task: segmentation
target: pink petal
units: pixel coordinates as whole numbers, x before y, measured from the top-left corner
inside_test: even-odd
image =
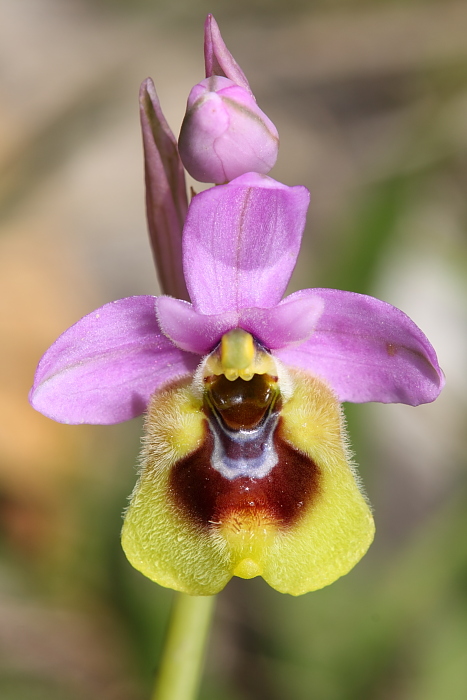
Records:
[[[422,331],[399,309],[369,296],[332,289],[304,290],[322,299],[324,303],[324,310],[317,324],[314,334],[300,346],[279,350],[275,354],[288,365],[302,368],[322,377],[331,385],[341,401],[359,402],[376,401],[386,403],[397,402],[416,405],[433,401],[439,394],[444,384],[444,377],[438,363],[435,351]]]
[[[40,361],[30,395],[30,402],[35,409],[59,422],[74,424],[86,423],[111,424],[130,419],[143,413],[153,392],[166,382],[194,371],[197,365],[197,358],[181,351],[162,335],[157,323],[154,307],[154,296],[140,296],[123,299],[107,304],[83,318],[70,328],[49,348]]]
[[[309,203],[309,191],[302,186],[288,187],[268,177],[248,172],[225,185],[209,189],[195,196],[190,205],[185,225],[183,245],[185,279],[195,310],[210,315],[253,307],[268,308],[276,305],[282,297],[296,262]]]
[[[248,331],[268,349],[273,350],[290,346],[302,342],[311,336],[321,315],[324,305],[321,299],[301,292],[288,296],[278,305],[269,309],[253,308],[244,310],[240,312],[239,326]]]
[[[186,191],[184,170],[178,152],[177,142],[163,115],[152,80],[148,79],[142,83],[140,91],[140,113],[143,139],[145,166],[146,194],[146,207],[150,239],[161,288],[164,292],[184,299],[188,298],[182,267],[182,230],[188,206]]]
[[[214,75],[226,77],[251,92],[247,78],[227,48],[223,40],[217,23],[213,16],[208,14],[205,24],[204,46],[206,77],[208,78]]]
[[[163,333],[178,347],[184,350],[202,355],[209,353],[215,348],[224,333],[238,326],[238,314],[235,310],[217,315],[204,315],[197,312],[191,304],[174,298],[162,296],[156,299],[156,309],[159,325]]]

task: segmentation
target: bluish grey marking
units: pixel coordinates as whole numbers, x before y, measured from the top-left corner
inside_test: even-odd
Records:
[[[231,480],[240,477],[263,478],[276,466],[278,459],[273,440],[274,433],[278,420],[278,415],[273,410],[259,426],[251,430],[229,430],[212,411],[207,421],[214,440],[214,447],[211,457],[211,466],[226,478]]]

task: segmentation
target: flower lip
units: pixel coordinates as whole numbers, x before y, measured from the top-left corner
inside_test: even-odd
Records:
[[[256,460],[259,443],[248,444],[248,434],[244,442],[226,445],[224,433],[209,428],[202,408],[202,398],[194,396],[188,382],[178,383],[155,395],[150,407],[147,423],[148,434],[143,448],[141,476],[125,518],[122,543],[130,562],[143,573],[159,583],[195,595],[212,595],[222,589],[233,575],[249,578],[260,575],[277,590],[297,595],[323,587],[349,571],[363,555],[372,540],[374,527],[368,506],[354,479],[345,442],[342,438],[342,417],[337,400],[324,384],[306,373],[294,372],[295,394],[283,406],[275,431],[271,434],[275,416],[260,432],[270,448],[254,466],[259,474],[271,467],[265,478],[250,478],[244,471],[245,462]]]

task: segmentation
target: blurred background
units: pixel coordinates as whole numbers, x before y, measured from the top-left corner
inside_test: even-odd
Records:
[[[135,480],[142,420],[111,427],[61,426],[32,411],[26,399],[38,358],[59,334],[83,315],[111,300],[130,295],[159,293],[146,234],[137,94],[141,80],[153,77],[168,121],[177,134],[189,89],[203,77],[202,31],[206,12],[214,12],[227,44],[246,73],[260,106],[278,126],[282,147],[272,176],[290,185],[305,184],[313,194],[303,251],[290,288],[329,286],[373,294],[403,309],[422,327],[438,351],[448,384],[436,404],[419,407],[368,405],[346,407],[354,448],[378,527],[375,544],[354,571],[327,589],[295,599],[275,593],[261,580],[233,580],[221,594],[200,698],[209,700],[464,700],[467,696],[467,366],[467,197],[467,4],[461,0],[132,0],[0,0],[0,697],[4,700],[146,700],[157,665],[172,595],[131,569],[119,547],[120,518]]]

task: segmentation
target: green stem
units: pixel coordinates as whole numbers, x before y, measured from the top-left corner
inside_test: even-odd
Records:
[[[158,676],[151,700],[195,700],[201,676],[205,648],[213,612],[215,596],[192,596],[181,593],[176,593],[171,614],[170,622]]]

